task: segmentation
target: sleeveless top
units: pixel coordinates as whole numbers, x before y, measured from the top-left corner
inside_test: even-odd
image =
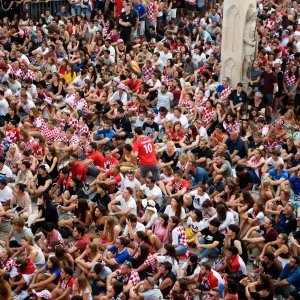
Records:
[[[248,261],[248,254],[246,246],[244,242],[242,241],[241,240],[239,237],[234,237],[236,238],[232,239],[231,240],[230,246],[234,246],[234,242],[235,240],[240,241],[242,249],[242,254],[240,256],[243,260],[245,263],[246,265]]]
[[[51,177],[52,178],[54,179],[58,177],[58,172],[57,168],[58,164],[58,162],[57,160],[54,168],[49,174]],[[45,162],[47,163],[50,168],[51,168],[54,158],[54,156],[52,159],[48,159],[47,155],[45,158]]]

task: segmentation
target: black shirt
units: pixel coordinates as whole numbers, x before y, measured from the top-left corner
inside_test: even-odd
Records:
[[[121,20],[124,22],[130,22],[131,24],[131,26],[126,27],[128,26],[119,25],[121,26],[121,30],[124,31],[131,31],[131,29],[135,24],[135,22],[134,13],[131,13],[131,11],[128,15],[126,12],[123,12],[121,15]]]
[[[159,127],[157,123],[155,122],[154,121],[152,125],[151,125],[146,122],[143,125],[144,134],[149,137],[153,138],[155,132],[159,132]]]
[[[233,90],[230,95],[229,98],[229,100],[233,101],[233,105],[236,105],[240,103],[246,103],[247,99],[247,95],[245,91],[243,91],[239,94],[238,95],[237,90]]]
[[[223,234],[219,232],[219,230],[214,233],[211,232],[208,227],[202,230],[201,233],[202,234],[205,241],[205,244],[211,244],[215,241],[218,241],[219,243],[217,247],[220,251],[223,246],[224,235]]]
[[[241,175],[237,178],[239,178],[239,185],[240,189],[243,189],[247,187],[248,183],[253,183],[253,176],[248,170],[246,173]]]
[[[277,279],[278,278],[281,271],[280,270],[274,263],[270,264],[272,265],[268,267],[263,261],[262,264],[262,265],[266,274],[270,275],[273,279]]]
[[[116,119],[115,122],[115,124],[117,128],[118,129],[123,128],[123,130],[127,133],[131,133],[132,130],[130,121],[129,121],[128,117],[124,116],[120,119]]]
[[[101,196],[98,192],[97,194],[95,194],[91,201],[93,202],[97,202],[98,205],[101,204],[105,206],[107,208],[109,203],[111,202],[111,199],[109,195],[107,194],[105,194],[102,198]]]
[[[203,157],[207,158],[212,159],[213,155],[213,153],[211,149],[206,147],[205,149],[201,149],[199,146],[190,151],[198,158],[198,159]]]

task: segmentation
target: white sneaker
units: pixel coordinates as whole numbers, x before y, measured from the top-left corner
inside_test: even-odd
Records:
[[[204,263],[208,261],[209,260],[208,257],[205,257],[201,259],[200,263]]]

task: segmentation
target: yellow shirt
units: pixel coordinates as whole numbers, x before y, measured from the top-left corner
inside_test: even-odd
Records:
[[[76,77],[76,73],[74,72],[72,77],[71,73],[66,72],[64,75],[64,78],[67,84],[70,84]]]

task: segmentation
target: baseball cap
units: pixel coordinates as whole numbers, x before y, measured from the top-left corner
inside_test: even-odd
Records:
[[[281,65],[282,64],[282,60],[280,59],[275,59],[275,62],[274,60],[273,65],[277,64]]]
[[[123,84],[121,82],[118,86],[119,89],[125,90],[126,88],[127,87]]]
[[[119,85],[120,83],[120,78],[118,77],[114,77],[113,80],[114,81],[118,83]]]
[[[42,166],[41,164],[39,168],[45,170],[47,173],[50,169],[50,168],[48,164],[42,164]]]
[[[4,176],[0,176],[0,182],[2,185],[6,185],[7,183],[7,178]]]
[[[124,43],[123,39],[118,39],[118,43]]]

